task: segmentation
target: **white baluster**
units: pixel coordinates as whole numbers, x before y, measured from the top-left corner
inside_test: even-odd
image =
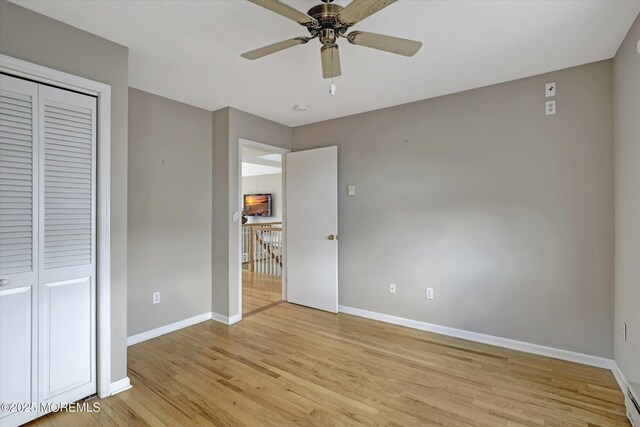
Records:
[[[259,241],[258,246],[260,249],[260,266],[258,269],[261,274],[262,272],[262,267],[264,263],[264,254],[263,256],[262,251],[264,249],[262,246],[262,232],[258,232],[257,236],[259,237],[255,238]]]

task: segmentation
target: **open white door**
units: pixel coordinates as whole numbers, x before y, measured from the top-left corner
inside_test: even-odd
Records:
[[[338,309],[338,248],[337,235],[338,231],[337,216],[337,146],[323,148],[286,154],[286,221],[287,243],[287,301],[293,303],[337,313]]]

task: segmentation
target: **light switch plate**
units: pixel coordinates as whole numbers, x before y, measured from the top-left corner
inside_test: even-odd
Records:
[[[349,185],[348,188],[348,196],[355,196],[355,186],[353,185]]]
[[[553,101],[547,101],[545,104],[545,114],[548,115],[555,115],[556,113],[556,102],[555,100]]]
[[[556,83],[554,82],[550,82],[545,85],[545,97],[552,97],[556,95]]]

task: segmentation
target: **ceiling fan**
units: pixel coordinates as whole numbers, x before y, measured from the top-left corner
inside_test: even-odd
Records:
[[[333,4],[333,0],[322,0],[323,3],[312,7],[306,14],[278,0],[247,0],[297,22],[309,30],[310,36],[297,37],[276,43],[244,53],[240,56],[253,60],[299,45],[305,44],[314,38],[318,38],[321,44],[321,58],[323,78],[332,78],[341,75],[340,57],[337,42],[339,38],[345,38],[352,44],[380,50],[409,57],[413,56],[422,46],[422,42],[373,33],[358,31],[347,32],[349,28],[366,18],[395,2],[397,0],[354,0],[345,7]]]

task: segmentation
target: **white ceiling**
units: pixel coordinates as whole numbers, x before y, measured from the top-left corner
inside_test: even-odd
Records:
[[[281,173],[281,168],[252,163],[242,162],[242,177],[254,176],[274,174],[278,174]]]
[[[242,161],[242,177],[273,174],[281,173],[282,155],[275,153],[250,147],[243,146],[241,151]]]
[[[241,53],[267,44],[305,34],[306,28],[248,2],[239,0],[197,1],[138,1],[14,0],[18,4],[129,47],[129,80],[130,86],[210,110],[231,106],[291,126],[367,111],[497,83],[613,57],[640,9],[640,0],[472,1],[436,1],[402,0],[356,25],[356,29],[420,40],[425,44],[415,57],[408,58],[340,42],[343,75],[336,79],[337,95],[328,95],[328,82],[321,77],[319,46],[317,40],[255,61],[240,58]],[[305,12],[320,0],[288,0],[289,4]],[[310,106],[306,112],[293,111],[293,106],[300,103]],[[336,0],[341,6],[349,3],[345,0]]]

